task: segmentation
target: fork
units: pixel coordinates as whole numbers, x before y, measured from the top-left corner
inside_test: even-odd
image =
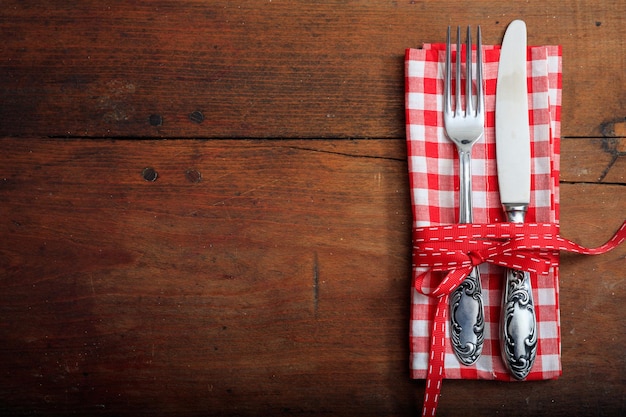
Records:
[[[466,42],[465,95],[465,109],[462,108],[461,89],[461,28],[457,27],[455,86],[455,108],[452,110],[451,83],[451,50],[450,27],[448,27],[447,35],[444,92],[444,125],[446,134],[456,146],[459,157],[460,172],[459,223],[469,223],[473,222],[472,207],[472,197],[471,154],[473,145],[484,135],[484,98],[482,74],[481,30],[479,25],[477,33],[476,64],[476,94],[475,105],[472,93],[472,56],[471,31],[468,25]],[[482,351],[484,336],[484,318],[481,283],[478,269],[476,266],[468,276],[452,294],[450,301],[450,317],[451,327],[450,331],[453,348],[459,361],[465,365],[471,365],[478,359]]]

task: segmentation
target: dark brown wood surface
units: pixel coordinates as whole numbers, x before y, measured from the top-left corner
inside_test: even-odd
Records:
[[[516,17],[527,20],[530,44],[563,44],[563,125],[561,195],[561,235],[587,246],[601,245],[620,226],[626,211],[626,101],[624,1],[435,2],[413,1],[254,1],[84,1],[74,4],[58,1],[3,1],[0,14],[0,415],[220,416],[252,415],[419,416],[425,382],[408,378],[408,326],[410,283],[410,215],[403,113],[403,49],[442,40],[448,25],[481,24],[486,43],[500,43],[506,25]],[[553,381],[514,383],[444,380],[439,415],[621,415],[626,412],[625,245],[598,257],[561,256],[562,378]]]

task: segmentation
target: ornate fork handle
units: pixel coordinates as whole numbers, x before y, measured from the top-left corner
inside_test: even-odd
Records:
[[[474,364],[481,354],[484,338],[484,322],[482,298],[482,292],[479,273],[477,268],[474,268],[470,274],[452,294],[450,299],[451,323],[451,340],[454,347],[458,359],[463,363],[467,365]]]

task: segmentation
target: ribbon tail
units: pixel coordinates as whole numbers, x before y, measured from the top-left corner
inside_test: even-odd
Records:
[[[557,239],[562,246],[557,249],[588,255],[597,255],[605,253],[619,246],[626,238],[626,221],[624,221],[622,225],[609,241],[599,247],[593,248],[586,248],[571,241],[560,237]]]
[[[427,417],[435,416],[440,394],[444,374],[445,354],[445,345],[446,327],[448,310],[449,296],[446,294],[438,299],[432,331],[428,370],[427,373],[425,394],[422,412],[422,416]]]

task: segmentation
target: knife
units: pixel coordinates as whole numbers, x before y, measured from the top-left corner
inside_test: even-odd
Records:
[[[507,28],[501,48],[496,89],[496,108],[495,121],[497,169],[500,199],[509,222],[523,223],[530,201],[531,163],[526,60],[527,52],[527,35],[525,22],[521,20],[514,20]],[[503,293],[500,323],[500,344],[503,361],[510,372],[516,379],[522,380],[526,378],[536,358],[537,346],[537,326],[529,272],[507,268],[505,285]]]

